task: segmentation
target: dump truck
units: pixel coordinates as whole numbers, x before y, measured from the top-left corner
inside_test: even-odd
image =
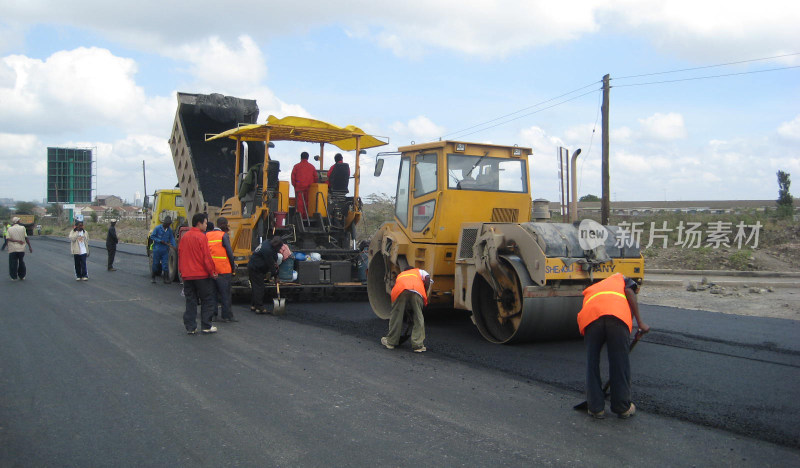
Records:
[[[148,228],[146,247],[149,267],[148,272],[152,272],[152,265],[153,257],[152,253],[153,245],[150,235],[157,226],[163,223],[165,218],[168,216],[172,219],[171,227],[175,233],[180,233],[180,226],[186,226],[187,222],[186,213],[181,192],[179,189],[163,189],[154,191],[152,205],[147,199],[144,206],[149,207],[146,217],[146,221]],[[169,277],[169,281],[175,281],[178,276],[177,250],[170,249],[168,261]]]
[[[533,153],[530,148],[452,141],[440,141],[401,147],[394,154],[399,160],[394,221],[383,224],[370,240],[367,280],[369,302],[378,318],[389,319],[391,310],[390,294],[397,275],[409,266],[430,272],[433,281],[428,292],[429,304],[426,313],[435,313],[438,308],[467,310],[482,337],[493,343],[507,343],[579,337],[576,317],[582,305],[582,290],[592,282],[619,272],[641,283],[644,276],[644,261],[638,247],[616,242],[621,235],[618,228],[589,221],[574,224],[531,221],[532,204],[528,158]],[[379,177],[385,159],[378,158],[375,173]]]
[[[27,235],[33,235],[35,223],[35,215],[31,214],[16,214],[15,216],[20,218],[19,222],[26,230]]]
[[[360,157],[365,151],[388,143],[353,126],[340,127],[323,121],[300,117],[268,117],[264,124],[255,124],[259,109],[254,101],[225,96],[178,93],[178,105],[170,143],[187,218],[201,212],[208,213],[211,221],[222,215],[228,220],[237,271],[232,284],[234,292],[243,293],[251,291],[245,267],[253,250],[267,237],[281,236],[294,252],[319,254],[316,261],[296,262],[297,279],[285,278],[280,292],[297,296],[308,293],[330,296],[342,294],[366,296],[366,285],[360,280],[357,265],[361,253],[355,246],[355,232],[362,215],[360,193]],[[305,217],[297,207],[298,199],[290,196],[290,183],[279,179],[280,161],[270,157],[270,150],[282,142],[301,142],[319,145],[318,166],[319,183],[311,185]],[[342,152],[354,152],[355,166],[351,172],[352,196],[349,191],[329,192],[326,180],[328,166],[334,158],[325,159],[332,146]],[[292,161],[299,161],[298,154],[292,154]],[[268,290],[276,286],[268,284]]]

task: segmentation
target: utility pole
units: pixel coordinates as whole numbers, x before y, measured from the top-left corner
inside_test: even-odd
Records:
[[[610,209],[609,187],[610,183],[609,168],[609,94],[610,88],[609,83],[610,79],[610,75],[608,74],[603,77],[602,125],[602,189],[601,212],[601,224],[607,225],[609,221]]]

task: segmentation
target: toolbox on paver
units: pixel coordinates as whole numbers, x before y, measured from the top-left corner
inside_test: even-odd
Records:
[[[351,261],[330,261],[330,281],[334,283],[351,282]]]
[[[297,282],[305,284],[320,284],[320,262],[316,261],[301,261],[295,263],[296,270],[298,273],[298,277]]]

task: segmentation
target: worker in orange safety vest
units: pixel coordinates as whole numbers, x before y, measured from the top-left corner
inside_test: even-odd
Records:
[[[409,267],[398,275],[391,293],[392,306],[388,334],[381,338],[381,344],[389,349],[393,349],[400,344],[401,331],[404,317],[407,307],[411,310],[413,325],[411,336],[411,343],[413,351],[419,353],[427,351],[424,345],[425,334],[422,308],[428,303],[427,290],[432,282],[429,274],[424,270]]]
[[[611,411],[623,418],[628,418],[635,413],[636,408],[631,399],[631,383],[629,354],[630,336],[634,317],[641,333],[647,333],[651,328],[641,320],[637,303],[638,283],[618,273],[587,287],[583,292],[583,306],[577,317],[579,329],[585,340],[587,356],[586,391],[589,415],[599,419],[605,416],[605,396],[602,386],[600,374],[600,355],[603,345],[607,344],[611,393]]]
[[[228,233],[228,220],[224,217],[217,218],[217,226],[206,233],[207,238],[212,259],[218,274],[214,281],[216,301],[215,303],[214,320],[216,320],[217,315],[216,304],[219,303],[221,307],[221,322],[239,322],[232,314],[232,304],[231,289],[232,277],[235,273],[235,266],[232,247]]]

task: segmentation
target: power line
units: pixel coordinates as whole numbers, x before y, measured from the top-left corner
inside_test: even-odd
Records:
[[[474,125],[457,131],[442,135],[441,138],[444,139],[445,137],[459,134],[475,128],[483,126],[528,110],[569,95],[595,85],[600,81],[596,81],[584,86],[560,95],[540,102],[538,103],[505,115],[480,123]],[[472,132],[462,136],[469,135],[476,132]],[[517,119],[513,119],[508,121],[512,121]],[[494,127],[486,127],[490,129]]]
[[[666,71],[635,75],[624,76],[615,78],[616,79],[624,79],[641,77],[690,71],[733,65],[754,62],[759,61],[772,60],[774,59],[800,55],[800,53],[791,53],[768,57],[730,62],[712,65],[689,68]]]
[[[598,90],[593,90],[543,108],[507,120],[507,118],[575,93],[595,85],[600,81],[596,81],[589,84],[535,104],[501,116],[452,132],[442,135],[439,140],[456,135],[460,138],[503,125],[574,100]],[[705,66],[626,76],[612,78],[616,81],[626,79],[698,70],[782,58],[800,55],[800,52],[767,57],[723,63]],[[716,78],[777,71],[800,68],[800,65],[760,70],[677,79],[625,84],[615,84],[614,87],[621,87],[640,86]],[[499,123],[493,125],[485,126],[499,121]]]
[[[590,91],[543,108],[516,117],[511,119],[505,120],[494,125],[478,129],[471,132],[460,135],[460,137],[464,137],[476,133],[500,126],[511,122],[552,108],[566,103],[595,92],[599,91],[599,89],[595,89]],[[486,123],[498,120],[499,119],[494,119]],[[484,124],[480,124],[472,127],[473,128]],[[511,115],[516,113],[512,113]]]
[[[697,77],[658,81],[626,84],[615,84],[614,87],[617,88],[622,87],[639,86],[659,84],[678,82],[726,77],[769,72],[800,68],[800,64],[796,66],[791,66],[760,70],[733,73],[716,75],[712,75]]]

